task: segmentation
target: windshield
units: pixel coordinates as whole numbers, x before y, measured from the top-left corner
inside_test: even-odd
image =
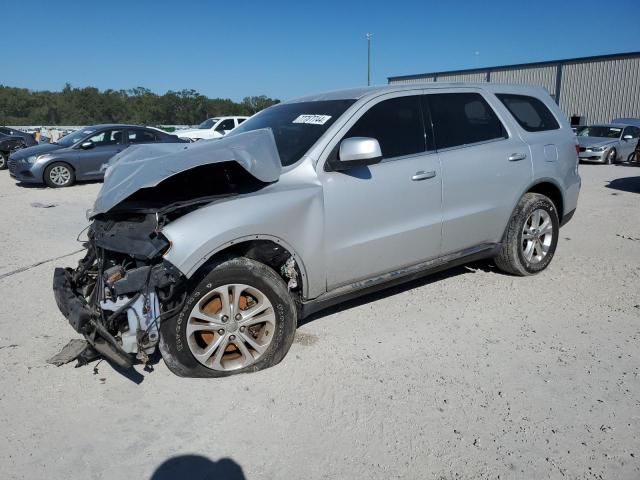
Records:
[[[227,135],[228,136],[263,128],[270,128],[273,133],[282,165],[287,166],[296,163],[327,130],[356,100],[332,100],[330,101],[321,101],[281,104],[270,107],[244,122]]]
[[[212,118],[206,120],[200,124],[197,128],[200,129],[210,129],[217,123],[219,119],[217,118]]]
[[[583,127],[577,131],[577,136],[588,136],[592,137],[613,138],[618,139],[623,129],[618,127],[596,126],[590,126],[588,127]]]
[[[73,145],[88,135],[94,133],[97,129],[89,128],[85,128],[83,129],[77,130],[68,135],[64,136],[54,144],[58,145],[65,147],[69,147]]]

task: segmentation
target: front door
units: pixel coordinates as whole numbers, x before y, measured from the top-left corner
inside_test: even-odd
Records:
[[[441,187],[442,177],[438,157],[426,142],[420,95],[405,95],[375,101],[357,120],[353,119],[345,126],[346,133],[341,133],[341,139],[353,137],[368,137],[378,139],[384,157],[380,163],[365,167],[357,167],[345,172],[319,172],[324,192],[327,290],[393,271],[439,256],[441,236]],[[337,155],[339,143],[330,155]]]
[[[620,150],[618,153],[618,161],[626,161],[628,157],[635,149],[638,143],[638,139],[640,132],[640,128],[629,126],[624,129],[620,142]],[[624,136],[630,136],[633,138],[625,140]]]
[[[124,130],[116,129],[110,129],[98,132],[84,142],[89,141],[93,143],[93,148],[83,149],[79,149],[78,162],[80,166],[79,172],[83,172],[83,177],[88,178],[101,178],[104,172],[101,169],[102,165],[107,163],[111,157],[122,151],[127,145]]]

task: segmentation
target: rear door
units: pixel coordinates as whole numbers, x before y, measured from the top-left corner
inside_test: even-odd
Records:
[[[130,128],[127,135],[128,143],[132,145],[139,144],[156,143],[160,141],[160,138],[158,134],[149,130],[140,128]]]
[[[528,145],[511,131],[490,104],[490,98],[477,89],[453,89],[444,93],[426,94],[425,101],[431,111],[435,141],[443,172],[443,200],[442,253],[446,254],[460,251],[483,244],[499,242],[512,211],[520,195],[532,179],[532,167]]]

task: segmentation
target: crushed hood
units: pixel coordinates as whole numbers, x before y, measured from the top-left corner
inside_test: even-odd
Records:
[[[282,167],[273,135],[271,129],[259,129],[226,137],[213,141],[202,141],[188,144],[180,143],[168,143],[131,146],[120,154],[112,158],[105,175],[104,183],[95,201],[90,217],[105,213],[141,189],[154,187],[164,180],[181,173],[203,165],[232,161],[236,162],[258,180],[268,183],[278,181]]]

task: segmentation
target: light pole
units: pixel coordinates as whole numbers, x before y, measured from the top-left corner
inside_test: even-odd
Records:
[[[368,47],[368,68],[367,81],[367,85],[370,86],[371,68],[371,39],[373,35],[372,33],[367,33],[366,35]]]

